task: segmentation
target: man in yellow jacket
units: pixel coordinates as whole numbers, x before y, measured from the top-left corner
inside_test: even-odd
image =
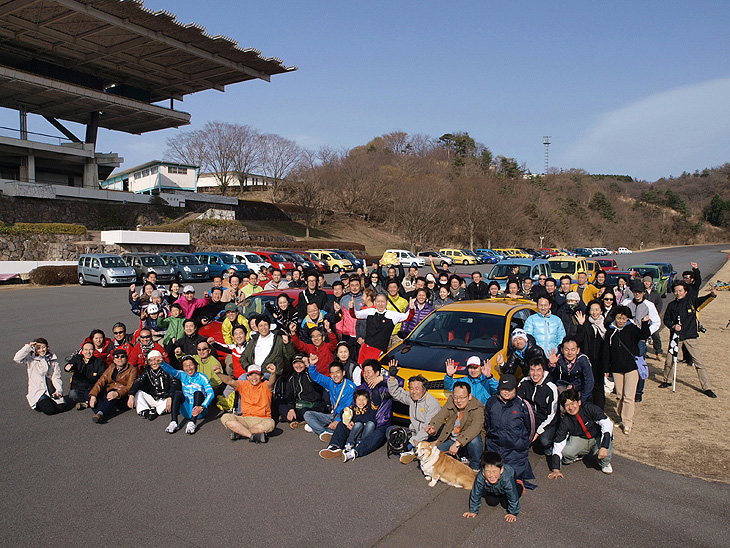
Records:
[[[583,301],[586,305],[597,297],[600,290],[596,287],[588,282],[588,275],[584,272],[579,272],[577,276],[579,282],[571,284],[571,291],[577,292],[581,297]]]

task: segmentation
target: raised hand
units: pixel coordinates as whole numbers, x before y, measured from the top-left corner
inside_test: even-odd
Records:
[[[578,310],[575,315],[577,320],[580,325],[584,325],[586,318],[586,316],[582,311]]]
[[[489,379],[492,375],[492,364],[491,359],[487,359],[489,360],[483,360],[482,364],[481,369],[482,374]]]
[[[551,349],[548,353],[548,358],[550,363],[550,367],[554,367],[557,363],[559,358],[555,349]]]
[[[392,377],[397,375],[399,370],[398,363],[399,362],[395,359],[391,359],[389,363],[389,375]]]
[[[446,368],[446,374],[452,378],[456,371],[457,370],[456,363],[452,358],[448,358],[450,359],[447,359],[445,364]]]
[[[500,353],[496,354],[496,362],[498,366],[502,367],[504,364],[504,357]]]
[[[276,366],[272,363],[271,363],[266,366],[266,371],[272,375],[276,373]]]
[[[698,268],[698,263],[696,262],[691,262],[690,264],[691,268],[696,269]]]
[[[309,361],[310,365],[314,365],[319,361],[319,357],[315,354],[311,353],[309,356]]]

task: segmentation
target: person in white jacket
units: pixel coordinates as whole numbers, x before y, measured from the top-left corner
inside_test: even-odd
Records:
[[[31,408],[48,415],[54,415],[65,411],[69,408],[63,397],[63,388],[61,376],[61,370],[56,355],[48,351],[48,341],[43,338],[38,338],[23,346],[14,356],[15,362],[26,367],[28,376],[28,392],[26,397]]]

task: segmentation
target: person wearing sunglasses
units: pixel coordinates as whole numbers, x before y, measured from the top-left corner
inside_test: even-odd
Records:
[[[111,340],[111,345],[112,351],[118,348],[122,348],[126,350],[128,354],[129,354],[134,345],[133,340],[133,335],[127,333],[127,329],[125,324],[121,322],[116,322],[113,326],[112,330],[113,336]]]
[[[136,343],[129,354],[129,363],[141,372],[147,363],[148,354],[153,350],[159,351],[165,360],[168,361],[168,354],[162,346],[152,340],[152,334],[150,330],[145,328],[140,330],[138,336]]]
[[[138,375],[138,369],[130,365],[126,351],[122,349],[113,350],[113,365],[108,367],[104,373],[89,392],[89,405],[95,413],[91,420],[96,423],[103,423],[126,407],[127,397],[132,386]]]

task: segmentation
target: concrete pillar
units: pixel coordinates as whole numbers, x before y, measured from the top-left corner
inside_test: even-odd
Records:
[[[83,180],[83,187],[88,188],[99,189],[98,168],[95,159],[88,159],[84,165]]]
[[[34,155],[30,154],[23,157],[22,156],[19,171],[19,180],[23,182],[35,182],[36,177],[35,168],[35,159]]]
[[[28,181],[35,183],[36,181],[35,158],[33,154],[29,154],[27,158],[27,173]]]

